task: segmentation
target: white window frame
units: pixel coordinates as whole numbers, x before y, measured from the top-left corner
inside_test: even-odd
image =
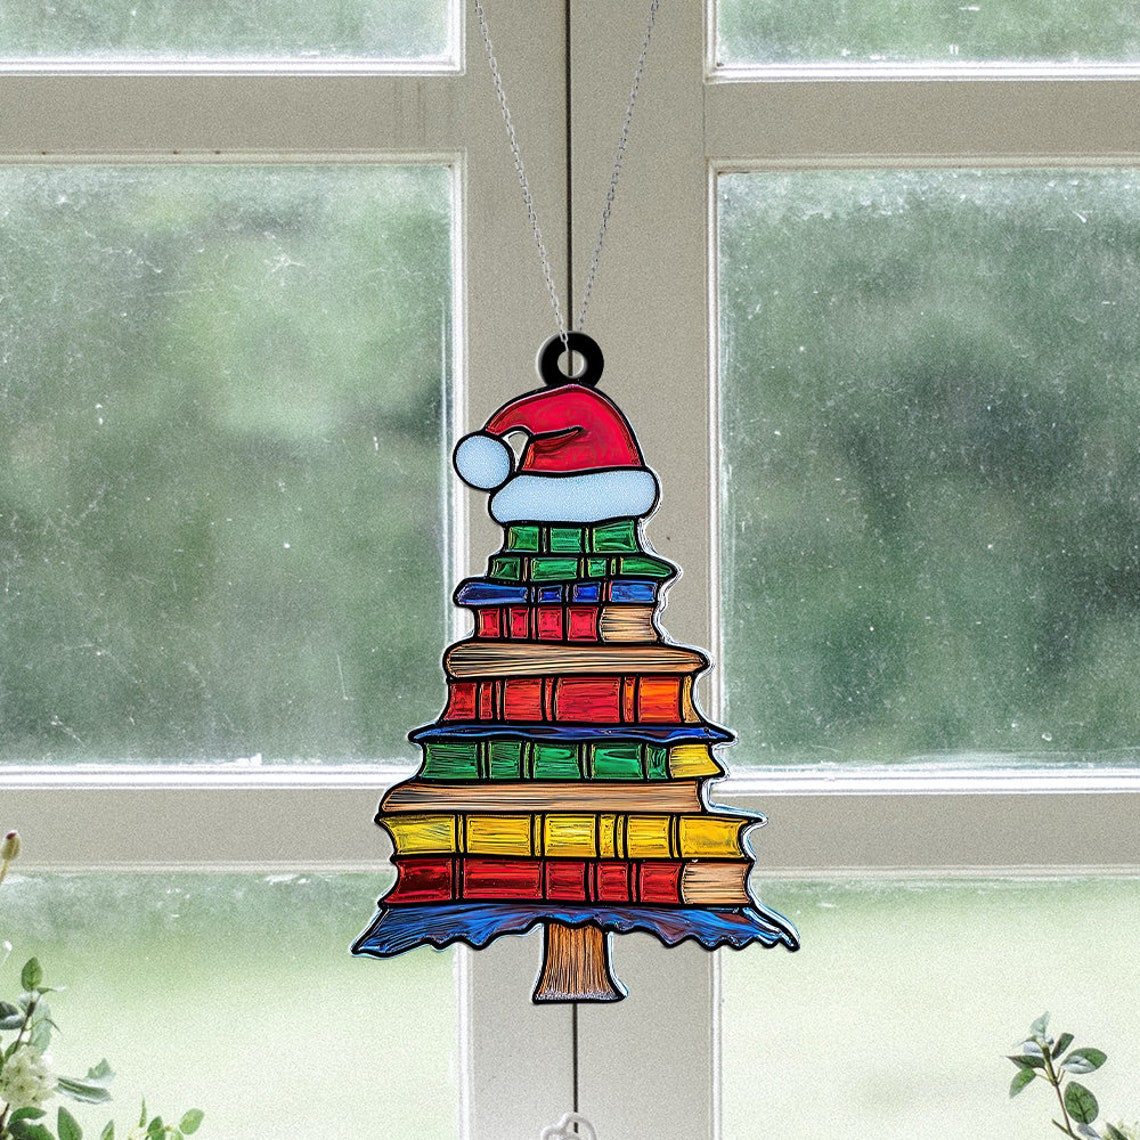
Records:
[[[843,167],[1140,165],[1140,68],[973,69],[945,72],[716,71],[713,1],[665,0],[660,11],[587,328],[607,353],[606,388],[629,414],[665,494],[647,536],[685,572],[671,592],[664,623],[675,641],[718,648],[717,530],[721,488],[717,468],[715,182],[720,171]],[[444,161],[456,169],[455,434],[481,423],[496,406],[535,383],[530,362],[553,321],[481,46],[469,17],[466,59],[428,74],[360,65],[287,75],[276,69],[0,66],[0,162]],[[461,1134],[474,1140],[530,1139],[575,1106],[593,1121],[602,1140],[654,1135],[719,1138],[717,958],[688,944],[667,951],[649,936],[617,938],[615,964],[632,995],[618,1006],[532,1008],[528,997],[538,965],[538,938],[502,939],[480,954],[460,953],[465,1060]],[[995,773],[861,770],[837,780],[806,770],[765,770],[728,779],[713,790],[718,802],[763,809],[771,819],[756,845],[763,876],[1140,874],[1140,855],[1129,841],[1140,802],[1140,778],[1134,770]],[[371,818],[384,782],[404,775],[394,768],[359,765],[347,768],[203,772],[195,769],[3,769],[0,778],[4,815],[25,833],[28,866],[48,869],[369,870],[385,862]],[[644,4],[586,0],[536,5],[530,0],[485,0],[496,49],[546,238],[568,311],[566,217],[574,218],[573,261],[578,288],[588,263],[645,17]],[[457,523],[455,577],[483,564],[497,537],[480,503],[468,496]],[[1062,825],[1087,839],[1078,863],[1068,850],[1050,863],[1036,837]],[[566,175],[566,75],[570,79],[572,179]],[[704,704],[715,715],[719,700],[715,670]],[[747,756],[745,739],[725,759]]]

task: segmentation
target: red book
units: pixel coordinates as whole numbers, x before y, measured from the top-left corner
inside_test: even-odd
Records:
[[[559,677],[513,677],[481,681],[451,679],[448,684],[449,698],[443,721],[481,720],[490,722],[608,724],[670,724],[697,720],[686,693],[687,677],[647,675],[635,676],[591,675]]]
[[[626,862],[614,860],[597,864],[596,883],[597,898],[599,902],[609,902],[622,903],[630,900],[630,866]]]
[[[678,862],[657,862],[645,861],[637,865],[638,875],[638,896],[644,903],[670,903],[678,901],[682,897],[681,884],[682,863]]]
[[[451,681],[448,685],[448,704],[443,716],[444,720],[459,721],[476,720],[476,683],[472,681]]]
[[[410,856],[397,858],[397,879],[393,890],[381,901],[394,905],[471,900],[509,902],[538,902],[677,905],[681,904],[742,905],[749,901],[743,883],[751,863],[744,861],[702,862],[691,886],[687,886],[685,867],[698,868],[696,863],[674,860],[595,860],[483,857]]]
[[[563,611],[561,606],[540,606],[535,609],[537,637],[541,640],[548,640],[561,641],[563,637]]]
[[[399,862],[397,866],[397,882],[387,898],[391,901],[409,904],[439,901],[452,898],[455,879],[455,866],[461,860],[448,858],[410,859]]]
[[[555,686],[554,717],[557,721],[585,723],[622,723],[620,697],[621,677],[604,676],[565,677],[558,679]]]
[[[514,678],[499,682],[503,687],[503,716],[505,721],[528,722],[540,722],[544,720],[544,683],[542,678]]]
[[[542,860],[482,857],[460,860],[462,873],[462,898],[485,900],[542,898],[543,872]]]
[[[509,607],[509,625],[511,639],[527,639],[530,631],[530,611],[525,607]]]
[[[501,609],[496,608],[480,608],[476,610],[476,636],[482,638],[490,638],[497,639],[502,637]]]
[[[590,885],[586,862],[577,860],[547,860],[545,870],[545,897],[551,901],[578,902],[590,901]]]
[[[566,628],[566,636],[569,641],[593,642],[598,640],[598,623],[599,607],[588,605],[572,605],[567,607]]]

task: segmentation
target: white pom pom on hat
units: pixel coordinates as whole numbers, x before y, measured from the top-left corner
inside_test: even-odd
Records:
[[[502,486],[510,478],[514,468],[514,455],[509,446],[496,436],[481,431],[469,434],[461,439],[455,449],[453,458],[456,470],[465,483],[480,490],[493,490]]]

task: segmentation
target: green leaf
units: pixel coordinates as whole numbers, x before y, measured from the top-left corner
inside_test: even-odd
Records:
[[[1094,1095],[1084,1086],[1074,1081],[1069,1083],[1065,1090],[1064,1097],[1064,1103],[1066,1110],[1073,1119],[1079,1123],[1090,1124],[1095,1120],[1099,1112],[1099,1105]]]
[[[96,1104],[105,1103],[111,1099],[111,1095],[103,1083],[96,1083],[65,1077],[59,1077],[57,1083],[57,1089],[61,1092],[75,1100],[85,1103]]]
[[[42,1054],[49,1050],[54,1023],[48,1016],[35,1018],[29,1039],[29,1043]]]
[[[1011,1083],[1009,1093],[1010,1098],[1016,1096],[1034,1080],[1036,1075],[1033,1069],[1029,1068],[1022,1068],[1015,1075]]]
[[[33,957],[26,962],[21,971],[21,986],[30,993],[36,990],[43,983],[43,970],[37,958]]]
[[[201,1109],[191,1109],[184,1114],[180,1122],[179,1127],[184,1134],[190,1135],[197,1131],[203,1121],[204,1113]]]
[[[1061,1035],[1052,1051],[1052,1057],[1055,1059],[1071,1045],[1074,1039],[1074,1035],[1066,1032]]]
[[[1032,1024],[1029,1031],[1031,1036],[1044,1036],[1047,1030],[1050,1017],[1049,1013],[1045,1012]]]
[[[145,1126],[147,1117],[147,1108],[145,1098],[142,1098],[140,1115],[137,1127],[142,1128]]]
[[[1094,1071],[1103,1065],[1107,1059],[1107,1055],[1101,1050],[1090,1047],[1073,1050],[1060,1064],[1060,1068],[1068,1073],[1083,1074]]]
[[[55,1140],[50,1131],[40,1123],[32,1123],[26,1120],[10,1121],[9,1129],[13,1140]]]
[[[1127,1140],[1127,1138],[1120,1130],[1110,1123],[1105,1123],[1105,1140]]]
[[[1043,1056],[1036,1054],[1020,1054],[1016,1055],[1011,1055],[1007,1058],[1020,1068],[1024,1070],[1041,1069],[1045,1069],[1045,1060]]]
[[[82,1140],[83,1132],[78,1122],[65,1106],[60,1106],[58,1112],[58,1119],[57,1128],[60,1140]]]
[[[0,1001],[0,1030],[18,1029],[23,1024],[23,1013],[18,1007],[7,1002]]]
[[[114,1077],[114,1072],[110,1067],[105,1057],[96,1065],[90,1068],[87,1073],[85,1079],[86,1083],[102,1087],[106,1087]]]
[[[9,1124],[22,1120],[34,1120],[39,1119],[46,1115],[46,1111],[42,1108],[32,1107],[29,1106],[15,1111],[10,1118]]]
[[[161,1140],[165,1132],[165,1128],[161,1116],[155,1116],[149,1123],[146,1133],[147,1137],[154,1138]]]
[[[105,1126],[100,1135],[99,1140],[114,1140],[115,1136],[114,1122],[109,1120],[106,1126]]]

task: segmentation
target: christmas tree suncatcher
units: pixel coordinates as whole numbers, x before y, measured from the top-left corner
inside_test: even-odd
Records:
[[[710,664],[704,653],[667,641],[657,624],[665,589],[678,571],[647,545],[641,526],[658,504],[659,486],[622,411],[595,387],[604,368],[601,352],[590,338],[575,332],[553,337],[538,357],[544,386],[510,401],[455,447],[455,467],[466,484],[491,493],[488,511],[505,533],[483,576],[460,582],[453,600],[473,614],[474,632],[443,654],[448,702],[437,721],[408,734],[423,752],[419,772],[384,795],[376,821],[392,836],[397,879],[353,953],[384,958],[424,944],[440,947],[459,940],[480,948],[499,936],[544,927],[545,952],[534,1001],[615,1000],[624,996],[609,964],[610,933],[643,929],[670,946],[691,937],[705,947],[800,945],[793,925],[751,895],[748,879],[754,863],[742,837],[763,818],[709,806],[706,785],[723,773],[715,749],[733,736],[702,717],[694,697],[695,680]],[[587,364],[579,377],[563,376],[558,363],[565,347],[582,352]],[[518,459],[504,437],[526,439]]]

